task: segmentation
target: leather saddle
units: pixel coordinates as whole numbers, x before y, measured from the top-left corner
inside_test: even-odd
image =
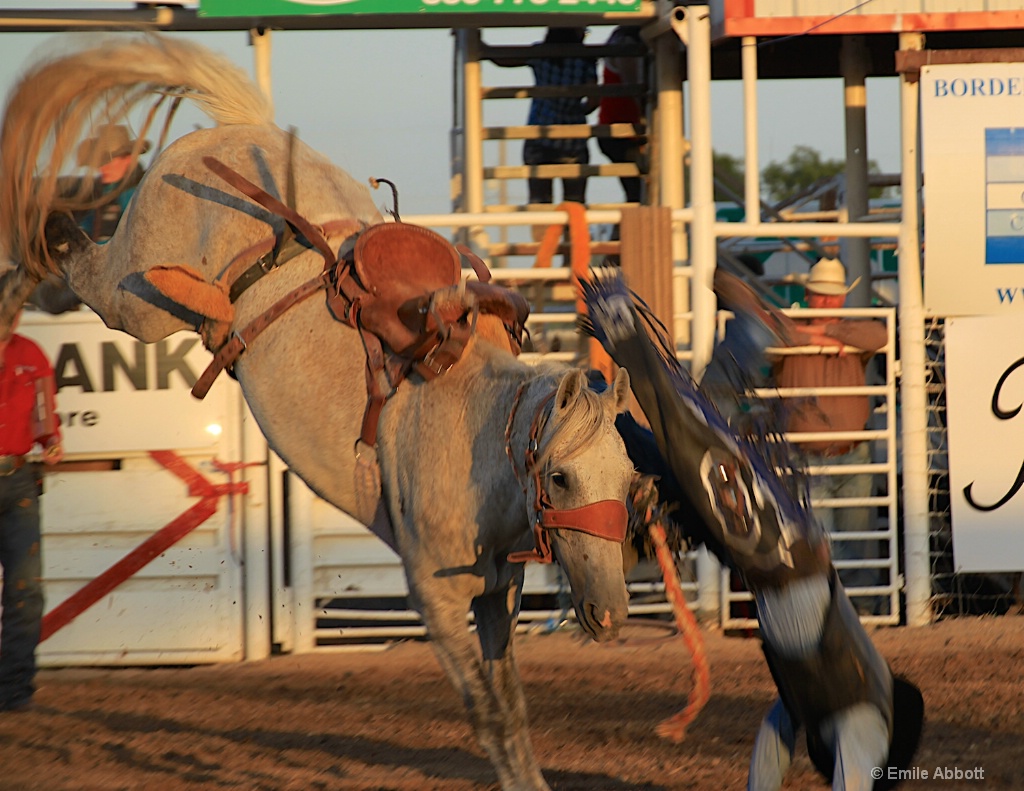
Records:
[[[482,280],[461,284],[462,264],[460,252],[440,235],[424,227],[398,222],[371,226],[360,234],[350,252],[339,260],[327,305],[335,318],[378,337],[394,355],[415,360],[426,354],[434,340],[440,342],[449,326],[471,312],[497,315],[505,324],[517,346],[521,346],[523,328],[529,313],[529,305],[521,295],[508,289],[485,282],[490,274],[479,260],[473,263]]]
[[[484,264],[469,253],[482,281],[462,281],[462,259],[459,250],[434,231],[405,222],[377,224],[361,232],[349,252],[339,258],[330,281],[327,302],[333,316],[361,332],[367,357],[366,366],[368,401],[360,439],[369,446],[375,445],[377,419],[383,404],[412,370],[428,379],[444,373],[461,358],[480,313],[496,315],[503,322],[513,350],[519,352],[529,307],[526,299],[514,291],[485,282],[490,276]]]
[[[321,275],[286,294],[262,314],[225,339],[233,309],[233,300],[254,280],[247,275],[254,267],[265,273],[261,260],[228,282],[211,285],[192,271],[159,272],[155,286],[168,279],[161,291],[188,291],[193,281],[206,286],[205,295],[215,292],[217,311],[202,313],[222,330],[213,360],[193,389],[194,396],[202,399],[220,370],[229,367],[255,337],[287,310],[326,287],[327,305],[334,317],[360,331],[365,351],[368,400],[361,439],[368,445],[375,445],[377,418],[384,402],[411,370],[428,379],[443,373],[458,361],[475,329],[478,313],[493,313],[502,318],[513,352],[519,352],[529,305],[520,294],[488,284],[490,274],[485,264],[468,250],[463,250],[482,282],[461,282],[462,260],[459,250],[433,230],[401,222],[382,223],[365,228],[350,220],[339,221],[344,229],[353,231],[342,247],[348,251],[336,257],[322,230],[275,197],[213,157],[203,157],[205,165],[247,197],[286,220],[292,232],[321,253],[325,264]],[[265,241],[276,250],[281,239]],[[248,265],[251,250],[240,258]]]
[[[372,226],[358,236],[350,256],[340,262],[338,285],[327,301],[335,317],[365,329],[377,336],[397,355],[414,356],[426,337],[439,328],[431,326],[428,304],[432,295],[458,285],[461,277],[461,260],[457,251],[442,237],[429,229],[404,223],[388,223]],[[357,288],[345,277],[354,273]]]

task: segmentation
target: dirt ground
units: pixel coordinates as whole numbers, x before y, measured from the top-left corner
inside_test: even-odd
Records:
[[[35,711],[0,715],[0,789],[57,791],[115,789],[364,789],[465,791],[496,788],[495,776],[473,736],[458,698],[443,676],[428,644],[409,640],[382,650],[279,657],[251,663],[190,668],[41,670]],[[680,746],[655,737],[654,726],[686,705],[691,661],[680,637],[639,625],[626,627],[625,640],[599,647],[570,633],[519,636],[516,648],[529,702],[535,750],[552,789],[606,791],[625,789],[740,789],[745,787],[746,765],[757,725],[774,693],[756,640],[705,631],[712,672],[712,698]],[[925,731],[915,764],[919,779],[904,783],[903,789],[1024,789],[1024,617],[951,619],[923,629],[877,629],[871,635],[896,671],[909,676],[922,688],[928,710]],[[801,746],[785,788],[823,789]],[[981,771],[983,780],[933,780],[937,768]]]

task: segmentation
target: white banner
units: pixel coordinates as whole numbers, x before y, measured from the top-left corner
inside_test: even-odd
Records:
[[[940,316],[989,315],[1024,312],[1024,63],[974,63],[923,67],[920,75],[926,220],[924,296],[927,313]]]
[[[145,344],[124,333],[108,329],[95,314],[85,310],[54,316],[26,310],[17,331],[39,343],[54,367],[57,386],[57,411],[61,419],[66,452],[95,454],[162,449],[215,451],[228,411],[230,397],[238,392],[225,373],[202,402],[188,392],[211,358],[195,333],[178,333],[156,344]]]
[[[948,319],[945,325],[946,382],[949,472],[954,559],[957,572],[983,572],[1015,571],[1024,569],[1024,393],[1024,315]]]

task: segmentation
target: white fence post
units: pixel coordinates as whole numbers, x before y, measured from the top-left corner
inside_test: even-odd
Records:
[[[929,535],[927,436],[928,432],[925,337],[921,260],[919,187],[920,181],[919,146],[919,83],[903,75],[901,79],[901,177],[902,219],[899,240],[899,296],[901,379],[901,396],[904,538],[907,624],[916,626],[928,624],[932,619],[930,607],[931,589]],[[923,44],[923,35],[902,33],[900,39],[901,49],[920,49]]]

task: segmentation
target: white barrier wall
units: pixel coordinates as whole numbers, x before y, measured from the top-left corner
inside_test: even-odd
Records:
[[[105,327],[94,313],[84,310],[54,317],[26,311],[18,331],[40,344],[54,365],[67,457],[60,470],[47,474],[42,502],[44,578],[47,614],[43,629],[57,629],[39,648],[40,664],[162,664],[230,661],[244,658],[243,591],[243,499],[209,491],[204,499],[200,476],[214,486],[228,484],[230,476],[214,463],[241,461],[240,431],[244,409],[238,387],[225,375],[201,403],[188,392],[210,357],[195,335],[182,333],[151,346]],[[183,536],[170,546],[156,548],[154,557],[129,576],[115,566],[171,531]],[[71,606],[67,599],[109,579],[112,589],[88,607]],[[182,465],[177,474],[164,466],[168,461]],[[159,461],[150,451],[173,451]],[[180,475],[192,476],[191,487]],[[211,515],[199,512],[208,505]]]

